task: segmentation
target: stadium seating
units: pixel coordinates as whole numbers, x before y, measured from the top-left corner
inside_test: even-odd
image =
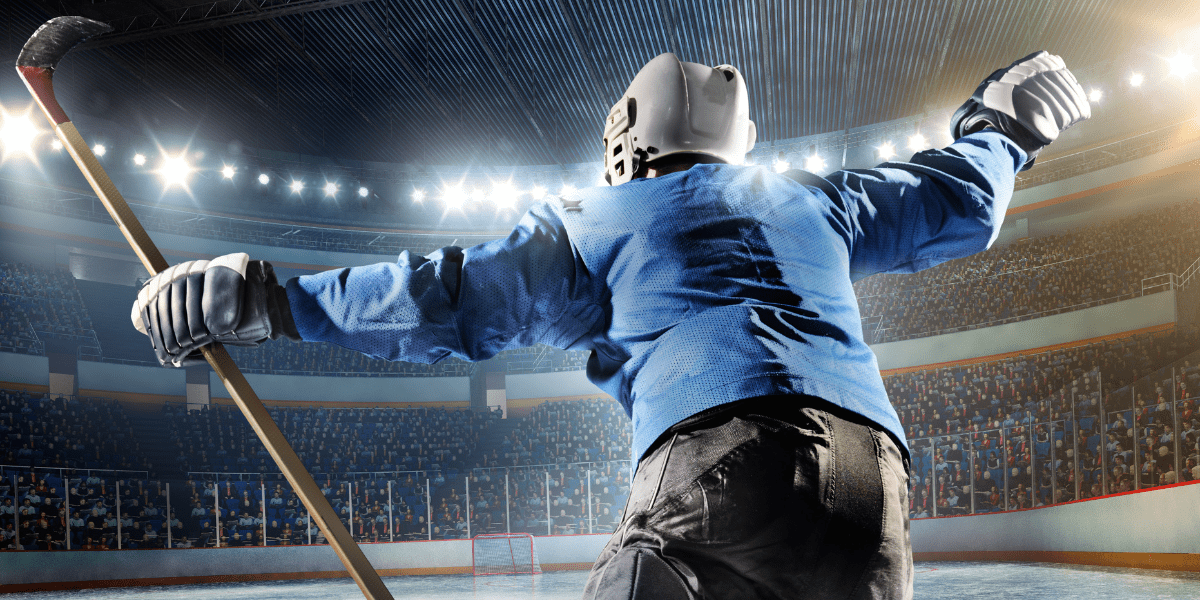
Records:
[[[874,275],[855,283],[865,330],[872,344],[979,328],[1024,320],[1136,297],[1143,293],[1143,279],[1167,273],[1180,273],[1200,256],[1200,230],[1193,225],[1200,221],[1200,201],[1194,200],[1062,234],[1026,239],[910,275]]]

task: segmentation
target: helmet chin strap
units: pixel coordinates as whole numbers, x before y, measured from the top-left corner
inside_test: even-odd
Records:
[[[644,178],[651,178],[687,170],[698,164],[728,164],[723,160],[706,154],[677,154],[649,163],[645,163],[639,171],[633,175],[633,179]]]

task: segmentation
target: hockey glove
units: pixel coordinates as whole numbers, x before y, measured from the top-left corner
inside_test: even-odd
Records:
[[[951,117],[951,132],[954,139],[979,131],[988,126],[995,128],[1008,137],[1028,154],[1028,159],[1022,170],[1030,168],[1041,149],[1055,140],[1062,131],[1091,116],[1089,103],[1085,93],[1059,56],[1040,51],[1017,61],[1008,67],[995,71],[982,82],[970,98]]]
[[[155,275],[142,288],[132,310],[131,319],[135,328],[149,337],[158,359],[163,366],[181,367],[205,362],[198,349],[214,341],[237,346],[255,346],[267,340],[282,337],[300,340],[288,303],[285,289],[278,283],[271,264],[263,261],[250,261],[246,253],[235,253],[213,259],[184,262]]]

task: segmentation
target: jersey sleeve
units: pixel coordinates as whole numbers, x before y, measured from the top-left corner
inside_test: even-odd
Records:
[[[377,357],[429,364],[451,356],[474,361],[487,359],[503,350],[541,343],[568,349],[586,337],[602,314],[597,298],[601,290],[578,256],[557,213],[543,203],[527,213],[507,237],[469,248],[447,247],[423,257],[403,252],[396,262],[333,270],[289,280],[287,287],[289,303],[301,337],[307,341],[326,341]]]
[[[1016,173],[1026,159],[1024,151],[999,132],[986,131],[961,138],[946,148],[919,152],[907,163],[885,163],[876,168],[837,171],[825,179],[836,189],[835,205],[842,214],[846,237],[850,246],[850,270],[853,281],[878,272],[909,273],[925,269],[952,259],[968,256],[987,249],[997,237],[1012,196]]]

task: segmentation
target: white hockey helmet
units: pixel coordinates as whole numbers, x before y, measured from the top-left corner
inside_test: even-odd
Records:
[[[606,120],[603,138],[605,177],[611,186],[630,181],[644,163],[675,154],[691,153],[707,155],[731,164],[740,164],[756,142],[756,127],[750,119],[747,86],[740,72],[734,66],[722,65],[714,68],[696,63],[682,62],[674,54],[665,53],[651,60],[639,71],[622,97],[612,108]]]

